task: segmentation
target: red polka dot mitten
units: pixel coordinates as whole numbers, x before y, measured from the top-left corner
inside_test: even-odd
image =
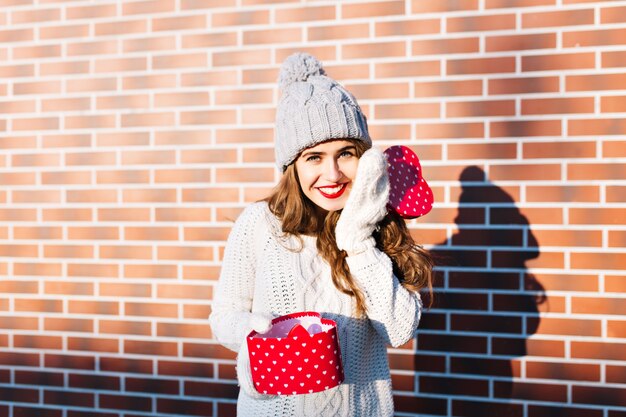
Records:
[[[384,153],[387,157],[390,188],[388,207],[396,212],[404,218],[409,219],[417,218],[426,214],[432,209],[434,199],[432,191],[423,177],[422,169],[418,157],[410,148],[400,145],[389,147]]]

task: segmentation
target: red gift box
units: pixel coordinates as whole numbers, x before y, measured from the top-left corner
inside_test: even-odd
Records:
[[[273,320],[271,329],[263,335],[253,331],[247,337],[248,350],[253,383],[257,391],[264,394],[281,395],[290,395],[305,394],[323,391],[337,386],[345,380],[338,340],[336,322],[322,318],[318,312],[300,312],[279,317]]]

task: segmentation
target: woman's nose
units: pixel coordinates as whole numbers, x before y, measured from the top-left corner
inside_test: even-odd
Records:
[[[332,159],[328,161],[326,165],[325,172],[326,180],[333,182],[337,182],[342,178],[343,174],[340,168],[337,160]]]

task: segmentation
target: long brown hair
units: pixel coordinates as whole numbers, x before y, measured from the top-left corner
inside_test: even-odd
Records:
[[[329,212],[324,216],[320,216],[318,207],[306,197],[301,189],[295,163],[291,163],[286,169],[280,181],[270,196],[266,198],[270,211],[281,220],[283,233],[295,236],[302,244],[301,234],[317,236],[316,247],[323,259],[327,261],[331,268],[332,280],[338,290],[355,298],[357,316],[362,316],[367,312],[363,294],[353,279],[346,261],[347,253],[338,249],[335,238],[335,228],[342,210]],[[404,220],[392,210],[379,224],[374,236],[378,248],[389,256],[392,262],[394,275],[400,280],[402,286],[410,291],[416,292],[426,287],[432,296],[433,262],[429,253],[415,242],[411,236]],[[356,153],[359,158],[368,148],[362,141],[352,141],[356,149]]]

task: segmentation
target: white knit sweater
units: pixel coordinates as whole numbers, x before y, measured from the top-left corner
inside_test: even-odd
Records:
[[[265,396],[261,399],[251,397],[240,391],[237,408],[239,417],[316,416],[393,416],[393,402],[386,346],[399,346],[413,338],[420,319],[422,306],[419,294],[406,291],[393,274],[391,262],[387,255],[375,248],[347,258],[347,263],[354,278],[364,293],[368,317],[360,320],[354,317],[355,304],[352,298],[338,291],[332,283],[329,265],[318,255],[315,237],[303,236],[304,248],[294,237],[282,237],[280,222],[269,210],[265,202],[253,204],[244,210],[233,227],[225,251],[221,275],[214,295],[210,323],[216,339],[229,349],[238,352],[251,328],[247,325],[250,312],[279,316],[300,311],[316,311],[337,322],[345,379],[340,386],[323,392],[296,396]]]

